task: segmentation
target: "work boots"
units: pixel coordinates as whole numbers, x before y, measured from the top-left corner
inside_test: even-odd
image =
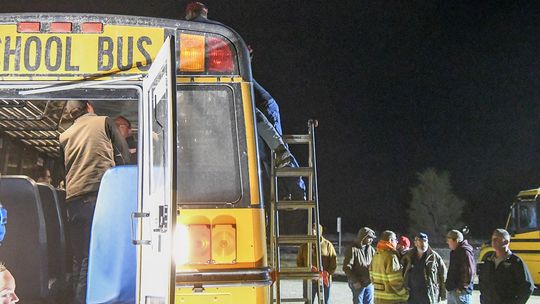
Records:
[[[276,157],[275,160],[276,166],[277,168],[281,168],[289,166],[293,160],[293,156],[292,155],[285,145],[280,145],[275,149],[275,153]]]

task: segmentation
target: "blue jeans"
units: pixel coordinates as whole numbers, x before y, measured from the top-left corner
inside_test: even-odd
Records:
[[[368,286],[358,289],[354,288],[352,282],[349,282],[349,286],[352,292],[353,296],[353,304],[373,304],[374,302],[374,288],[373,284],[369,284]]]
[[[452,290],[453,291],[448,291],[447,296],[447,304],[470,304],[472,299],[472,295],[466,291],[462,291]]]

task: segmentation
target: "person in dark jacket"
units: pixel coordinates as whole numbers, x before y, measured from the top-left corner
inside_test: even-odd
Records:
[[[520,257],[516,255],[509,249],[510,239],[510,235],[505,229],[497,229],[493,231],[491,239],[494,250],[496,250],[485,255],[480,266],[479,277],[480,290],[481,294],[480,299],[482,304],[525,304],[534,290],[534,281],[526,265]]]
[[[447,233],[447,244],[451,250],[450,259],[447,277],[445,284],[447,290],[448,304],[467,304],[471,303],[475,271],[475,264],[472,246],[465,240],[462,233],[457,230],[452,230]]]
[[[348,284],[353,294],[353,304],[374,304],[374,288],[371,282],[369,270],[375,250],[371,245],[375,237],[375,232],[371,229],[367,227],[363,227],[358,232],[356,241],[351,247],[347,248],[343,262],[343,270],[347,276],[348,280]]]
[[[446,271],[446,267],[443,260],[439,254],[432,249],[429,245],[428,235],[424,233],[417,233],[414,240],[414,247],[403,256],[402,260],[402,264],[404,268],[404,279],[406,287],[409,291],[409,295],[408,304],[435,304],[446,299],[446,290],[445,285]]]
[[[75,297],[75,303],[86,303],[86,293],[89,247],[93,217],[99,189],[102,177],[108,169],[114,166],[127,164],[130,158],[127,143],[118,130],[113,120],[108,117],[95,115],[91,102],[80,100],[71,100],[66,103],[66,112],[74,119],[74,123],[59,136],[66,173],[66,201],[68,221],[67,225],[71,250],[73,254],[73,265],[72,286]]]

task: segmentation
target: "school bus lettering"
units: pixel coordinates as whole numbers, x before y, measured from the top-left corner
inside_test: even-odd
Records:
[[[61,65],[62,61],[62,40],[58,37],[51,37],[47,40],[45,50],[45,63],[47,70],[52,71],[58,71]],[[54,62],[53,60],[54,57]]]
[[[133,67],[134,49],[134,37],[117,37],[116,45],[111,37],[98,37],[98,65],[97,69],[100,71],[108,71],[112,69],[115,61],[115,54],[116,56],[116,68],[122,71],[128,70]],[[137,51],[144,57],[145,61],[137,61],[136,64],[137,68],[142,71],[146,71],[149,67],[145,65],[152,63],[151,56],[145,48],[145,45],[151,45],[152,43],[151,39],[145,35],[137,39]],[[127,56],[127,61],[123,58]]]
[[[16,28],[8,25],[0,25],[4,35],[0,37],[0,62],[0,76],[7,75],[59,75],[76,76],[82,72],[87,75],[113,73],[138,73],[147,71],[163,40],[164,34],[162,28],[145,28],[130,26],[108,26],[103,33],[87,34],[68,33],[64,34],[40,33],[17,33]],[[11,30],[4,30],[5,26]],[[10,31],[14,34],[5,34]]]
[[[4,71],[5,71],[9,70],[10,56],[15,56],[14,64],[14,68],[15,72],[20,70],[20,57],[21,41],[21,37],[16,37],[15,47],[11,49],[11,37],[7,37],[5,38],[4,59]]]
[[[136,62],[137,67],[142,71],[147,71],[150,67],[151,62],[152,64],[152,58],[148,52],[144,47],[144,45],[152,45],[152,40],[148,37],[144,36],[137,40],[137,47],[139,51],[145,59],[145,62],[139,61]]]

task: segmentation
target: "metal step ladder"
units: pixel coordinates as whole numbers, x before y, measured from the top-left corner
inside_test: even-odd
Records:
[[[317,120],[308,120],[308,134],[302,135],[283,135],[283,141],[289,145],[307,145],[309,151],[308,166],[295,168],[289,167],[275,168],[275,154],[272,158],[271,187],[271,218],[270,222],[271,244],[271,266],[275,273],[275,280],[271,293],[271,303],[304,303],[309,304],[313,303],[312,294],[312,284],[318,284],[318,304],[324,304],[324,294],[322,272],[322,263],[319,224],[319,210],[317,186],[317,177],[315,145],[315,128],[317,124]],[[306,235],[280,235],[280,213],[299,210],[307,212]],[[281,200],[278,191],[278,180],[285,177],[302,177],[306,179],[307,200]],[[281,248],[291,246],[303,246],[307,246],[307,267],[283,267],[281,259]],[[282,280],[302,280],[304,290],[302,298],[281,298],[281,284]],[[312,272],[311,264],[317,268],[318,272]],[[316,260],[312,262],[313,254],[314,249]],[[317,227],[315,234],[312,227]]]

